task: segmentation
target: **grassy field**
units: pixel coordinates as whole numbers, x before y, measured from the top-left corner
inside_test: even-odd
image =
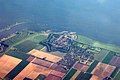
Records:
[[[31,39],[31,41],[38,43],[43,40],[47,38],[48,37],[41,34],[38,34],[38,35]]]
[[[16,50],[17,48],[17,51],[21,52],[22,54],[22,52],[26,53],[33,49],[39,49],[43,48],[43,46],[39,44],[39,42],[45,39],[46,37],[47,39],[47,36],[41,33],[35,33],[35,32],[31,34],[29,33],[31,32],[28,31],[24,32],[20,32],[19,34],[15,34],[17,35],[5,41],[6,44],[9,44],[10,47],[9,48],[6,52],[7,53],[11,50],[15,48]]]
[[[110,76],[111,78],[115,78],[115,77],[118,73],[119,72],[119,68],[117,66],[116,68]],[[120,74],[119,73],[119,75],[120,75]]]
[[[85,72],[91,73],[95,67],[96,67],[99,62],[100,61],[95,60],[89,67],[87,71]]]
[[[94,59],[99,61],[102,62],[102,61],[105,57],[110,51],[102,49],[99,54],[95,54],[94,57]]]
[[[16,51],[10,50],[9,50],[7,54],[6,52],[7,55],[12,56],[19,59],[26,60],[29,56],[29,55],[23,52]]]
[[[39,44],[38,46],[35,42],[29,40],[25,41],[24,42],[19,44],[14,47],[18,49],[17,50],[21,51],[26,53],[35,48],[39,46]]]
[[[114,80],[120,80],[120,70],[115,77]]]
[[[87,37],[80,35],[78,35],[78,41],[83,43],[86,44],[96,47],[102,48],[105,49],[118,53],[120,53],[120,47],[113,44],[108,44],[97,41],[91,39]]]
[[[77,70],[72,68],[64,78],[63,80],[70,80],[70,79],[77,71]]]
[[[109,64],[109,63],[115,54],[113,52],[109,52],[105,57],[102,62],[108,64]]]
[[[34,37],[30,37],[25,40],[23,40],[23,42],[18,44],[15,46],[14,47],[23,52],[27,52],[26,53],[33,49],[40,49],[44,47],[38,43],[40,42],[46,38],[46,36],[40,34],[36,34]]]
[[[9,44],[7,45],[11,46],[20,41],[30,36],[32,36],[28,34],[28,32],[23,31],[18,34],[14,34],[16,35],[4,41],[4,43]]]

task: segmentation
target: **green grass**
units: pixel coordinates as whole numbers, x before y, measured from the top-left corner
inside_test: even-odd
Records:
[[[86,44],[96,47],[102,48],[105,49],[118,53],[120,53],[120,47],[113,44],[108,44],[97,41],[84,36],[80,35],[78,35],[78,40],[77,38],[78,41],[83,43]]]
[[[17,58],[24,60],[25,60],[30,56],[28,54],[21,52],[11,50],[7,53],[6,54],[14,57]]]
[[[108,64],[109,64],[109,63],[115,54],[113,52],[109,52],[105,58],[104,58],[102,62]]]
[[[120,80],[120,70],[118,73],[113,80]]]
[[[115,69],[110,76],[112,78],[114,78],[117,74],[119,72],[119,68],[115,68]]]
[[[7,53],[10,49],[11,51],[11,48],[15,46],[16,47],[20,49],[21,50],[23,50],[23,52],[26,52],[34,48],[37,49],[41,49],[43,46],[39,44],[39,42],[45,39],[46,37],[47,39],[47,36],[41,33],[36,33],[30,34],[30,32],[28,31],[24,32],[20,32],[20,34],[16,34],[16,36],[10,39],[9,39],[6,41],[4,42],[10,44],[10,48],[6,51]]]
[[[70,80],[71,77],[75,74],[77,70],[72,68],[64,78],[63,80]]]
[[[47,36],[43,35],[40,33],[34,33],[34,35],[30,36],[27,38],[26,38],[19,42],[15,44],[15,47],[19,50],[26,53],[33,49],[40,49],[44,47],[40,44],[39,43],[43,40],[47,38]]]
[[[80,73],[76,78],[76,80],[89,80],[91,78],[92,74],[88,73],[80,72]]]
[[[87,71],[85,72],[91,73],[95,67],[96,67],[99,62],[100,61],[95,60],[89,67]]]
[[[23,31],[18,34],[14,34],[16,35],[12,37],[4,41],[4,42],[10,46],[11,46],[20,41],[30,36],[32,36],[27,33],[29,32],[25,32]]]
[[[92,74],[88,73],[84,73],[83,77],[80,79],[85,80],[90,80],[90,79],[92,76]]]
[[[39,46],[39,43],[38,46],[35,42],[28,40],[27,41],[23,41],[25,42],[19,44],[14,47],[18,49],[17,50],[21,51],[26,53]]]
[[[30,40],[32,41],[38,43],[43,40],[47,38],[47,36],[41,35],[40,34],[35,37]]]
[[[120,53],[120,47],[113,44],[107,44],[96,41],[95,41],[93,45],[93,46],[98,47],[112,51],[118,53]]]
[[[107,55],[110,51],[102,49],[99,54],[95,54],[94,57],[94,59],[100,61],[100,62],[104,59],[105,55]]]
[[[78,35],[78,37],[77,41],[82,42],[82,43],[92,45],[93,44],[93,40],[87,37],[80,35]]]

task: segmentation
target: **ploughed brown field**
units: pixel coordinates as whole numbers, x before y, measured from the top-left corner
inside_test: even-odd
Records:
[[[2,55],[4,56],[0,57],[0,77],[3,78],[13,69],[23,60],[21,60],[7,55]]]
[[[36,57],[40,58],[44,58],[49,61],[57,63],[55,62],[57,62],[63,58],[56,56],[49,53],[48,53],[41,51],[33,49],[34,50],[32,50],[28,53]]]
[[[99,62],[97,66],[96,66],[92,72],[92,74],[96,75],[97,76],[102,79],[106,77],[106,76],[110,76],[115,69],[117,67],[112,66],[108,64],[106,64]]]
[[[35,80],[38,75],[39,77],[39,74],[43,74],[47,76],[52,70],[48,68],[38,65],[31,63],[29,63],[14,79],[15,80],[22,80],[26,77],[34,80],[34,78]]]
[[[87,71],[87,70],[89,66],[88,65],[77,62],[73,67],[75,69],[83,72]]]
[[[89,79],[92,80],[102,80],[102,79],[95,75],[91,75],[93,76]]]

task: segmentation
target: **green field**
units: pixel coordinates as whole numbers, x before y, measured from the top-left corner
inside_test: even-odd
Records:
[[[43,48],[43,46],[39,44],[39,42],[45,39],[46,37],[47,39],[47,36],[41,33],[35,33],[35,32],[31,34],[30,33],[32,32],[26,31],[27,32],[23,31],[21,32],[18,34],[17,34],[13,37],[5,41],[5,43],[9,45],[11,47],[5,52],[7,52],[12,49],[15,48],[19,51],[27,53],[28,52],[33,49],[39,49]]]
[[[95,67],[96,67],[99,62],[100,61],[95,60],[89,67],[87,71],[85,72],[91,73]]]
[[[35,42],[28,40],[27,41],[23,41],[25,42],[19,44],[13,47],[17,48],[17,50],[21,51],[26,53],[39,46],[40,45],[35,43]]]
[[[110,51],[102,49],[99,54],[95,54],[94,57],[94,59],[99,61],[102,62],[102,61],[105,57],[105,55],[109,54]]]
[[[120,70],[115,77],[114,80],[120,80]]]
[[[116,68],[110,76],[112,78],[114,78],[117,74],[119,72],[119,68]]]
[[[78,35],[78,41],[83,43],[86,44],[90,45],[94,47],[97,47],[105,49],[118,53],[120,53],[120,47],[113,44],[108,44],[97,41],[94,40],[84,36],[80,35]]]
[[[38,43],[43,40],[47,38],[48,37],[41,34],[40,34],[31,39],[30,40],[36,43]]]
[[[72,68],[67,74],[64,78],[63,80],[70,80],[71,77],[75,74],[77,70]]]
[[[16,35],[4,41],[4,43],[9,44],[7,45],[11,46],[20,41],[24,39],[30,37],[28,36],[32,36],[33,35],[29,35],[29,33],[25,31],[23,31],[18,34],[14,34]]]
[[[9,52],[5,54],[15,57],[16,58],[18,58],[24,60],[26,60],[29,56],[29,55],[23,52],[16,51],[10,50],[11,51],[7,51]]]
[[[111,52],[108,53],[105,57],[102,62],[108,64],[109,64],[109,63],[115,54],[111,51]]]
[[[18,44],[15,46],[14,47],[23,52],[27,52],[26,53],[33,49],[40,49],[44,47],[38,43],[40,43],[40,42],[46,38],[46,36],[40,34],[36,34],[36,35],[32,37],[28,37],[25,41],[24,39],[23,42]]]

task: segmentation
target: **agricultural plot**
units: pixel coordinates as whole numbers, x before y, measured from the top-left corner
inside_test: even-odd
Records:
[[[15,36],[11,37],[11,38],[4,41],[4,43],[10,45],[10,46],[26,38],[32,35],[28,35],[30,34],[27,32],[20,32],[19,34],[15,34]]]
[[[70,80],[70,79],[77,71],[77,70],[72,68],[67,74],[64,78],[63,80]]]
[[[78,71],[77,69],[77,71],[72,77],[70,80],[75,80],[78,75],[79,75],[81,71]]]
[[[35,42],[29,40],[25,41],[24,42],[19,44],[14,47],[17,48],[18,51],[21,51],[26,53],[35,48],[39,46],[40,45],[35,43]]]
[[[97,41],[84,36],[80,35],[78,35],[78,37],[77,41],[81,42],[82,43],[90,45],[96,47],[102,48],[108,50],[110,50],[114,52],[120,53],[120,47],[112,44],[108,44]]]
[[[113,57],[114,55],[115,57],[115,53],[111,52],[109,52],[103,60],[102,62],[108,64],[109,64],[109,63]]]
[[[15,80],[24,80],[25,77],[29,78],[33,80],[35,80],[38,75],[39,77],[39,74],[42,74],[47,76],[52,70],[48,68],[38,65],[31,63],[29,63],[14,79]]]
[[[92,76],[92,74],[88,73],[81,72],[76,78],[75,80],[89,80]]]
[[[88,65],[82,64],[83,63],[78,63],[74,65],[73,68],[79,71],[85,72],[88,68]]]
[[[25,52],[26,53],[35,48],[36,49],[40,49],[44,47],[40,44],[39,43],[47,37],[45,36],[40,33],[41,34],[36,34],[36,35],[29,37],[31,36],[27,37],[29,38],[23,39],[23,41],[17,43],[14,47],[17,48],[18,51]],[[31,33],[31,35],[32,35],[32,34]]]
[[[28,54],[16,51],[10,50],[10,52],[9,50],[7,54],[6,52],[7,55],[12,56],[19,59],[25,60],[30,56]]]
[[[109,52],[108,50],[102,49],[100,52],[100,53],[94,55],[94,59],[100,61],[101,62]]]
[[[115,77],[114,80],[120,80],[120,70]]]
[[[120,68],[120,57],[118,56],[114,56],[111,60],[109,64]]]
[[[95,75],[91,75],[93,76],[89,79],[92,80],[102,80],[97,76]]]
[[[112,78],[114,78],[117,74],[119,72],[119,68],[117,66],[110,76]]]
[[[100,61],[95,60],[89,67],[87,71],[85,72],[91,73],[94,68],[96,67],[99,62]]]
[[[30,40],[36,43],[39,43],[47,38],[47,36],[40,34],[38,35],[32,39]]]
[[[7,74],[19,64],[22,60],[6,55],[3,55],[0,59],[0,78],[4,78]]]
[[[106,76],[110,76],[115,69],[116,67],[106,64],[99,62],[97,66],[96,66],[92,72],[92,74],[96,75],[97,76],[102,79],[106,77]]]

